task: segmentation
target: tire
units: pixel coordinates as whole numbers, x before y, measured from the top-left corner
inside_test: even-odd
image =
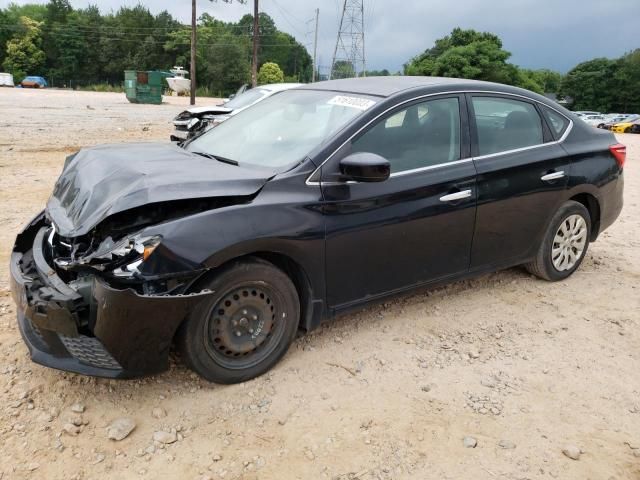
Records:
[[[631,127],[627,127],[626,129],[625,127],[624,133],[631,133]]]
[[[580,203],[573,201],[568,201],[560,207],[551,220],[533,261],[524,266],[532,274],[549,281],[558,281],[569,277],[581,264],[588,250],[591,231],[591,219],[588,210]],[[557,240],[562,238],[566,232],[571,234],[568,243],[557,243]],[[579,237],[572,232],[578,232]],[[554,243],[556,247],[554,252]]]
[[[235,262],[224,268],[213,277],[198,285],[199,289],[211,289],[214,293],[209,300],[192,311],[180,328],[176,340],[176,345],[186,364],[204,378],[212,382],[226,384],[239,383],[261,375],[273,367],[285,354],[296,335],[300,316],[299,298],[295,286],[286,274],[269,262],[250,257]]]

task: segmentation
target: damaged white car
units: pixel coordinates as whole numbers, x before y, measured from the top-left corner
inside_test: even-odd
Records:
[[[275,84],[263,85],[243,92],[237,95],[229,101],[217,106],[207,106],[190,108],[180,113],[174,118],[173,123],[175,127],[175,131],[170,137],[171,141],[182,142],[192,138],[203,133],[243,110],[279,92],[303,85],[299,83],[277,83]]]

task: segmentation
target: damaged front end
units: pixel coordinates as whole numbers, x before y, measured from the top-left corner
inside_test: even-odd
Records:
[[[193,288],[194,282],[207,270],[203,263],[212,252],[207,249],[195,252],[189,249],[188,233],[176,227],[175,223],[207,211],[252,202],[272,173],[230,165],[196,155],[170,144],[148,143],[99,146],[82,150],[68,158],[45,209],[17,236],[11,258],[11,287],[18,309],[19,326],[34,361],[52,367],[96,376],[129,377],[159,372],[167,367],[169,349],[176,331],[188,314],[203,305],[211,294]]]
[[[11,258],[11,289],[17,306],[20,330],[35,362],[51,367],[90,375],[117,378],[126,378],[159,372],[167,368],[169,348],[176,331],[187,314],[204,302],[211,292],[187,293],[190,285],[203,271],[195,267],[178,275],[144,275],[139,268],[161,244],[161,237],[127,234],[116,240],[109,236],[100,240],[96,232],[75,238],[60,237],[43,212],[18,235]]]
[[[173,124],[176,130],[170,136],[170,140],[176,142],[183,142],[193,138],[202,134],[226,120],[230,117],[232,110],[222,107],[201,107],[183,111],[173,119]]]

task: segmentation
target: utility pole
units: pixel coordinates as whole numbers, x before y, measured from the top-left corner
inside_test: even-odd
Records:
[[[196,85],[196,0],[192,0],[191,39],[191,50],[190,73],[191,82],[190,91],[190,105],[195,105]]]
[[[317,60],[317,48],[318,30],[319,12],[319,8],[316,8],[315,25],[314,43],[313,52],[313,65],[312,78],[312,82],[316,82]]]
[[[254,8],[253,31],[253,44],[252,67],[252,71],[251,75],[252,87],[257,87],[257,74],[258,54],[259,32],[259,13],[258,0],[254,0]]]

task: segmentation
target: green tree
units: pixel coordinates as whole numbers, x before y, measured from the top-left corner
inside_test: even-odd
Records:
[[[514,80],[514,69],[506,62],[511,54],[502,48],[502,42],[496,35],[486,32],[480,32],[455,28],[449,36],[436,40],[434,47],[428,49],[405,65],[405,74],[412,75],[440,76],[465,78],[510,83]]]
[[[557,94],[560,90],[562,80],[562,76],[560,73],[547,69],[532,70],[528,69],[518,69],[521,76],[521,81],[518,85],[527,88],[526,83],[533,83],[537,87],[532,89],[544,93],[553,93]]]
[[[0,9],[0,66],[3,63],[6,55],[7,42],[16,36],[20,36],[24,31],[24,27],[19,19],[24,16],[39,22],[43,22],[46,14],[46,5],[32,4],[19,5],[15,3],[10,3],[6,9]]]
[[[572,107],[577,110],[590,109],[601,111],[611,111],[615,101],[616,90],[615,82],[619,62],[605,58],[596,58],[579,64],[567,73],[562,82],[561,89],[561,95],[571,97],[572,101]]]
[[[263,64],[258,73],[258,84],[262,85],[265,84],[280,83],[284,81],[284,73],[276,63],[268,62]]]
[[[168,69],[175,65],[190,66],[190,26],[182,25],[166,11],[155,15],[141,4],[102,14],[96,5],[74,10],[72,0],[50,0],[44,4],[10,4],[5,8],[0,8],[0,63],[22,72],[35,73],[47,76],[54,85],[102,83],[121,84],[124,69]],[[224,22],[204,13],[198,20],[197,74],[200,85],[222,95],[231,93],[250,79],[250,69],[253,20],[251,15],[245,16],[238,22]],[[266,13],[260,13],[260,37],[259,66],[270,61],[278,64],[289,81],[308,81],[311,77],[311,58],[306,49],[290,35],[279,30],[272,19]],[[21,21],[21,16],[39,22],[39,34],[34,37]],[[228,3],[235,2],[245,3],[246,0],[217,0]],[[11,51],[11,58],[7,61],[8,47]]]
[[[203,14],[200,18],[200,23],[198,27],[197,60],[197,76],[200,86],[210,89],[214,95],[224,95],[235,91],[241,85],[248,82],[250,78],[250,37],[243,35],[237,35],[231,25],[216,19],[208,14]],[[165,44],[165,50],[175,56],[175,64],[189,66],[190,56],[190,31],[185,29],[172,32],[169,36],[169,40]]]
[[[332,67],[331,78],[333,79],[352,78],[356,76],[355,68],[352,62],[344,60],[338,60]]]
[[[392,75],[388,69],[385,69],[381,70],[367,70],[365,76],[369,77],[372,76],[388,76]]]
[[[261,12],[259,16],[260,39],[258,53],[258,62],[259,66],[267,62],[274,62],[280,66],[287,77],[294,78],[298,81],[310,81],[312,70],[312,59],[305,47],[296,41],[294,37],[284,32],[278,30],[273,20],[268,14]],[[238,35],[253,36],[253,16],[248,14],[242,17],[234,28],[234,32]]]
[[[614,101],[611,106],[611,110],[628,113],[629,112],[640,112],[640,49],[636,49],[619,59],[613,82],[615,95],[613,95]]]
[[[77,28],[83,32],[85,47],[84,54],[81,60],[80,77],[89,84],[103,83],[108,81],[103,72],[103,68],[105,61],[104,53],[100,48],[103,29],[103,18],[97,6],[93,5],[81,10],[76,10],[77,24]]]
[[[45,55],[41,48],[41,23],[24,16],[20,18],[20,24],[24,30],[8,41],[6,47],[6,54],[2,65],[4,70],[12,73],[15,79],[19,81],[23,77],[28,74],[33,75],[42,75],[45,59]]]
[[[409,61],[403,68],[406,75],[418,75],[452,77],[474,79],[509,84],[528,89],[539,93],[552,92],[557,92],[559,88],[560,75],[549,70],[522,70],[507,61],[512,54],[504,49],[501,39],[493,33],[455,28],[449,35],[435,41],[435,45]]]

